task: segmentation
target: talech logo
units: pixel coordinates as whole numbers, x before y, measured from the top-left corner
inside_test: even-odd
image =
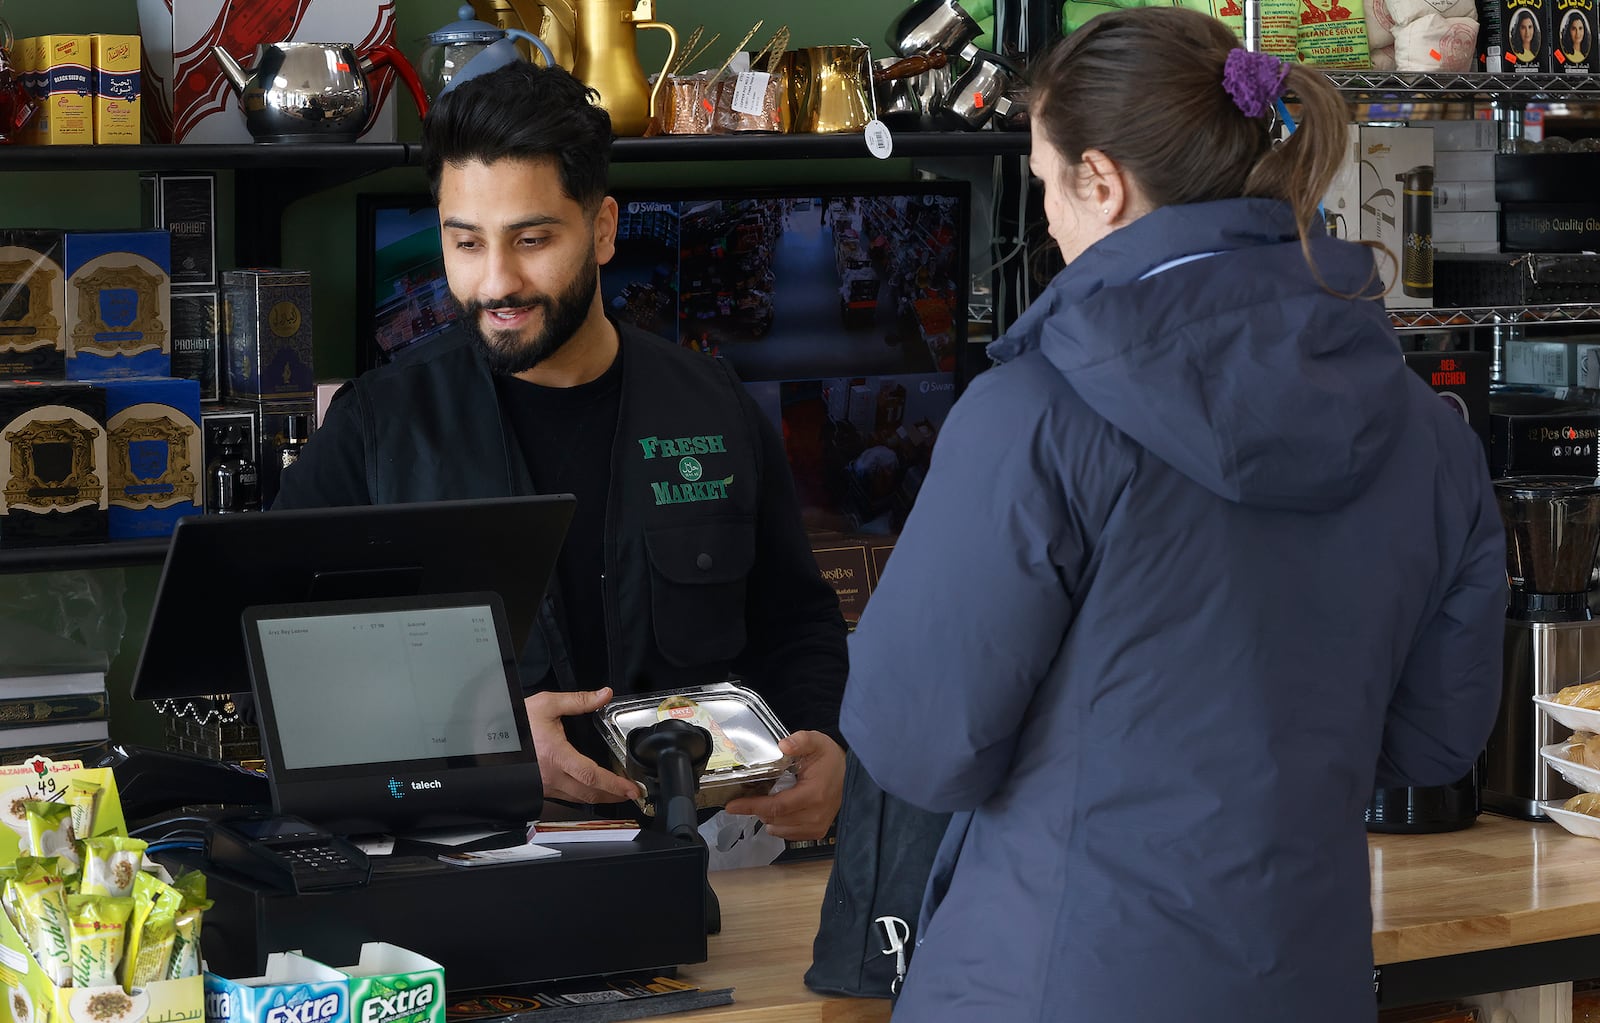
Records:
[[[398,779],[391,777],[387,783],[387,788],[391,796],[396,799],[401,799],[404,795],[404,786]]]

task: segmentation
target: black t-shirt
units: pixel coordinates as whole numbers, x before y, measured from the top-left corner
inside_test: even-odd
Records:
[[[622,348],[608,370],[594,381],[568,388],[545,387],[508,376],[494,377],[503,415],[520,446],[536,490],[545,494],[571,493],[578,501],[558,562],[556,575],[564,611],[564,630],[578,687],[589,691],[610,683],[602,582],[606,509],[611,476],[611,453],[621,406]],[[552,673],[542,680],[525,679],[523,683],[541,689],[560,689]]]

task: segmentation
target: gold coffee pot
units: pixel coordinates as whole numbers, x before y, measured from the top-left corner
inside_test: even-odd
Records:
[[[807,133],[861,132],[874,115],[871,91],[873,78],[868,47],[861,45],[810,46],[799,50],[791,68],[794,84],[790,95],[797,103],[797,112],[790,130]]]
[[[678,41],[674,27],[655,19],[655,0],[547,0],[547,10],[567,6],[575,21],[576,52],[572,71],[575,77],[599,93],[597,104],[608,111],[616,136],[643,136],[654,114],[658,95],[677,53]],[[646,80],[637,56],[636,33],[640,29],[657,29],[667,33],[671,47],[653,88]]]
[[[553,0],[548,4],[533,0],[471,0],[479,18],[503,29],[511,28],[522,29],[538,36],[549,48],[556,64],[570,71],[573,67],[576,47],[574,14],[569,6]],[[525,53],[534,63],[542,63],[542,56],[537,53]]]

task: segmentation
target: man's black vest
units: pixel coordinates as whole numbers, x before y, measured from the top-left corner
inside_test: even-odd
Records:
[[[604,553],[604,601],[611,655],[609,679],[574,679],[549,598],[521,660],[522,678],[531,686],[553,667],[563,688],[594,689],[609,683],[620,694],[698,684],[724,678],[747,640],[744,615],[747,578],[754,562],[756,513],[763,480],[755,406],[726,364],[618,324],[625,353],[619,417],[613,446]],[[534,494],[523,454],[502,416],[491,374],[468,337],[458,332],[435,340],[411,358],[362,376],[345,400],[355,400],[365,447],[369,497],[377,504]]]

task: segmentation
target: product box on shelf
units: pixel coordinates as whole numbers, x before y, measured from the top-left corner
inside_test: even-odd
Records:
[[[893,540],[875,542],[869,545],[869,555],[871,559],[872,571],[872,584],[875,588],[881,580],[895,545]]]
[[[1434,208],[1436,213],[1455,212],[1497,212],[1501,205],[1495,195],[1494,182],[1437,180],[1434,184]]]
[[[140,180],[143,186],[143,227],[166,230],[171,236],[170,270],[173,287],[213,287],[217,285],[216,245],[215,176],[211,174],[186,174],[145,173]]]
[[[204,982],[200,975],[160,980],[126,990],[119,984],[91,987],[57,986],[36,960],[8,914],[0,913],[0,1023],[145,1023],[149,1021],[196,1021],[204,1016]],[[29,799],[60,802],[75,779],[99,787],[92,815],[91,837],[127,836],[127,829],[112,769],[87,769],[74,760],[57,764],[37,756],[22,764],[0,768],[0,796],[10,806]],[[12,865],[20,855],[19,832],[12,827],[0,828],[0,865]]]
[[[220,380],[221,322],[219,294],[214,290],[175,290],[171,297],[172,319],[172,336],[171,371],[173,376],[196,381],[199,386],[200,400],[207,403],[219,401],[222,397]]]
[[[94,98],[91,41],[88,35],[56,34],[32,37],[28,44],[32,91],[39,105],[33,119],[28,141],[37,144],[62,145],[85,145],[93,143],[93,114]]]
[[[313,326],[311,300],[311,276],[307,271],[273,268],[247,268],[223,272],[225,334],[227,347],[226,397],[239,400],[313,399],[315,388],[312,361]]]
[[[1435,158],[1431,128],[1349,125],[1347,155],[1325,198],[1325,211],[1338,237],[1381,243],[1389,257],[1376,259],[1386,290],[1384,302],[1389,308],[1430,308],[1433,304],[1432,197],[1417,185],[1433,171]]]
[[[445,971],[441,964],[415,952],[386,942],[367,942],[360,947],[357,965],[336,967],[348,977],[349,1001],[352,1023],[445,1023]]]
[[[259,441],[256,449],[260,495],[263,508],[270,508],[278,492],[283,471],[296,460],[312,432],[315,415],[314,401],[309,400],[260,402],[254,406],[257,415],[256,432]]]
[[[870,562],[868,548],[864,542],[856,541],[815,539],[813,543],[813,553],[821,576],[834,590],[838,598],[842,617],[852,628],[859,619],[871,593]]]
[[[64,235],[61,231],[0,229],[0,378],[17,377],[60,379],[65,377],[65,302]]]
[[[191,380],[164,378],[132,378],[98,382],[106,394],[108,472],[108,535],[113,539],[170,535],[180,516],[203,513],[204,467],[198,383]]]
[[[146,132],[154,142],[250,143],[240,102],[211,51],[219,45],[248,69],[257,44],[265,42],[346,42],[363,54],[376,44],[396,45],[394,0],[220,0],[136,0],[144,57]],[[385,68],[367,77],[376,98],[362,140],[370,142],[393,142],[396,138],[397,84],[393,70]]]
[[[1490,0],[1498,4],[1502,31],[1501,41],[1503,61],[1502,67],[1493,70],[1512,73],[1542,73],[1551,71],[1553,67],[1549,10],[1553,5],[1540,0]]]
[[[213,513],[223,511],[221,504],[225,495],[219,494],[216,483],[218,468],[232,443],[234,461],[248,462],[247,483],[259,495],[256,453],[259,449],[257,426],[260,410],[257,406],[223,404],[202,408],[201,417],[205,471],[205,511]],[[230,474],[230,483],[236,482]]]
[[[94,380],[130,376],[167,376],[170,372],[170,238],[166,231],[67,232],[65,243],[67,283],[67,337],[66,366],[68,379]]]
[[[1593,67],[1592,53],[1595,40],[1595,0],[1560,0],[1553,7],[1549,16],[1553,29],[1551,71],[1567,75],[1588,75]]]
[[[1405,363],[1424,380],[1456,414],[1460,415],[1479,436],[1487,451],[1490,440],[1489,394],[1492,356],[1486,352],[1458,351],[1419,351],[1404,353]]]
[[[138,36],[97,34],[90,37],[94,83],[93,108],[93,141],[97,144],[138,144],[141,139],[141,99],[140,42]]]
[[[1498,242],[1498,214],[1494,212],[1466,212],[1440,211],[1436,208],[1433,218],[1433,242],[1438,243],[1461,242]]]
[[[317,1023],[445,1023],[445,974],[442,965],[417,953],[385,942],[366,942],[360,947],[358,964],[334,968],[294,952],[269,953],[262,977],[234,980],[209,972],[205,975],[206,1023],[273,1023],[285,1019],[313,1020]]]
[[[1505,382],[1513,384],[1525,384],[1556,388],[1572,386],[1576,381],[1576,353],[1573,346],[1561,340],[1509,340],[1504,343],[1503,368]]]
[[[103,541],[107,535],[107,455],[104,393],[85,383],[66,381],[0,381],[0,547]]]

